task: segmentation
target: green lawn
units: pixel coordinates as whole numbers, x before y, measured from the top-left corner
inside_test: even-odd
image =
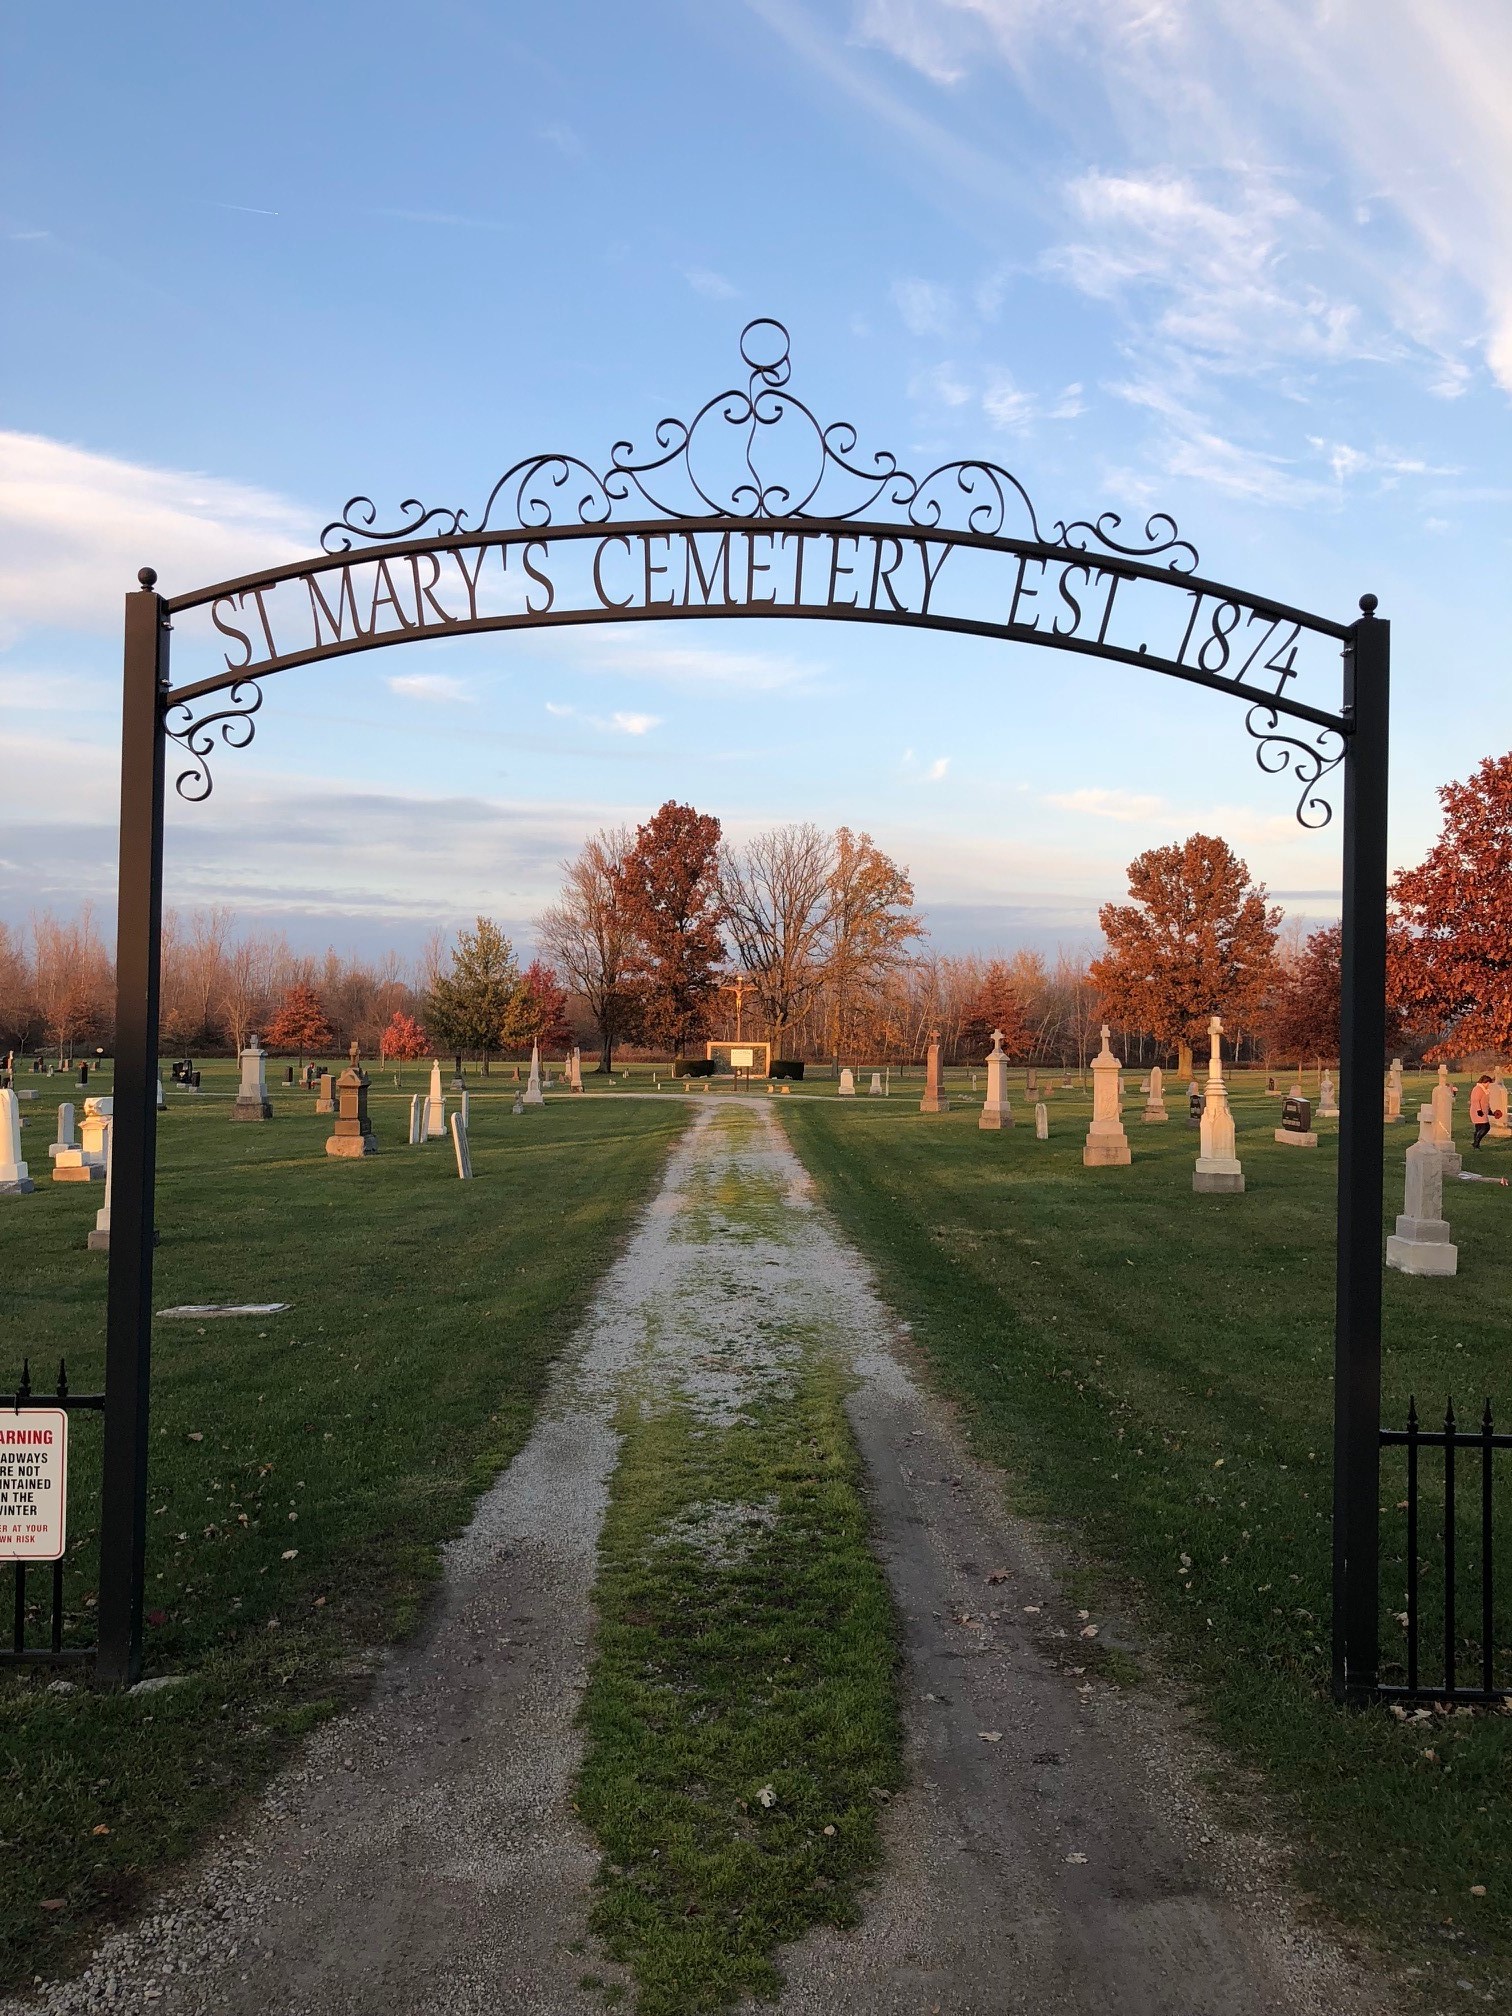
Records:
[[[843,1225],[875,1262],[883,1290],[913,1328],[940,1386],[959,1401],[979,1450],[1009,1468],[1016,1506],[1068,1524],[1091,1574],[1111,1582],[1160,1636],[1235,1756],[1263,1768],[1297,1843],[1302,1884],[1383,1938],[1430,1985],[1438,2007],[1461,2006],[1455,1981],[1504,1985],[1512,1943],[1512,1717],[1475,1712],[1405,1726],[1383,1709],[1342,1713],[1328,1700],[1329,1530],[1335,1125],[1323,1122],[1316,1152],[1275,1145],[1280,1104],[1247,1075],[1233,1096],[1249,1190],[1237,1198],[1193,1195],[1196,1138],[1175,1095],[1168,1126],[1142,1126],[1137,1097],[1125,1105],[1134,1162],[1127,1170],[1081,1167],[1090,1097],[1057,1089],[1049,1101],[1051,1141],[1038,1143],[1018,1077],[1014,1132],[979,1132],[976,1100],[944,1116],[919,1115],[916,1098],[782,1101],[789,1133]],[[1404,1417],[1409,1390],[1431,1417],[1451,1392],[1464,1419],[1490,1394],[1512,1415],[1512,1190],[1449,1182],[1445,1206],[1461,1251],[1455,1280],[1386,1278],[1385,1408],[1388,1421]],[[1403,1547],[1400,1457],[1384,1469],[1384,1639],[1389,1659],[1400,1657]],[[1512,1673],[1512,1464],[1503,1463],[1497,1532],[1500,1679]],[[1463,1619],[1468,1677],[1479,1615],[1468,1603],[1479,1495],[1462,1471]],[[1440,1524],[1429,1491],[1422,1528],[1427,1652],[1435,1645]],[[1416,1128],[1388,1130],[1388,1214],[1400,1209],[1402,1156]],[[1512,1145],[1487,1146],[1473,1166],[1512,1175]],[[1415,1113],[1425,1081],[1409,1082],[1403,1110]]]
[[[160,1122],[155,1308],[198,1301],[288,1301],[276,1318],[155,1324],[146,1672],[190,1676],[182,1685],[138,1696],[49,1691],[49,1673],[10,1674],[0,1685],[0,1834],[8,1847],[0,1904],[4,1982],[67,1963],[67,1950],[107,1907],[128,1905],[280,1760],[292,1735],[351,1696],[366,1670],[359,1654],[411,1627],[436,1572],[438,1544],[464,1526],[475,1498],[524,1441],[551,1362],[659,1170],[684,1116],[671,1102],[564,1100],[520,1119],[510,1115],[512,1084],[496,1078],[472,1100],[473,1184],[456,1180],[449,1142],[407,1147],[408,1094],[425,1075],[411,1066],[402,1093],[376,1082],[371,1106],[382,1153],[357,1162],[328,1158],[312,1095],[272,1084],[275,1120],[259,1126],[229,1122],[234,1067],[210,1066],[198,1099],[173,1092]],[[67,1081],[21,1077],[35,1195],[0,1202],[6,1292],[0,1322],[0,1381],[14,1382],[27,1355],[40,1388],[65,1353],[74,1390],[97,1388],[102,1372],[106,1257],[84,1250],[101,1188],[49,1182],[46,1146]],[[70,1642],[93,1633],[99,1421],[74,1417],[67,1594]]]

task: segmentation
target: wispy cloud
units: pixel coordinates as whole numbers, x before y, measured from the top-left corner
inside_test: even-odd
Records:
[[[1505,190],[1512,185],[1512,123],[1506,115],[1505,77],[1512,72],[1512,13],[1498,0],[1200,0],[856,0],[853,34],[954,98],[991,70],[1006,72],[1038,113],[1064,133],[1071,153],[1121,165],[1069,180],[1066,211],[1082,228],[1061,247],[1061,271],[1088,293],[1120,294],[1138,322],[1143,312],[1127,289],[1164,286],[1154,312],[1173,337],[1212,359],[1387,354],[1439,397],[1463,391],[1477,354],[1503,388],[1512,392],[1512,236],[1505,227]],[[1190,231],[1191,274],[1150,269],[1169,228]]]
[[[386,683],[391,691],[401,697],[423,701],[458,702],[470,702],[472,696],[462,681],[448,675],[436,673],[416,673],[388,677]]]
[[[635,737],[643,737],[662,724],[663,717],[640,711],[615,711],[607,717],[582,710],[570,704],[547,701],[544,710],[554,718],[580,720],[587,725],[600,731]]]
[[[951,290],[934,282],[917,278],[903,278],[892,282],[891,295],[906,328],[916,336],[948,336],[957,318],[956,302]]]
[[[25,627],[52,624],[74,629],[115,631],[120,624],[122,594],[135,586],[138,568],[154,565],[165,593],[211,582],[308,553],[314,547],[319,518],[282,496],[217,477],[134,463],[38,435],[0,431],[0,639],[16,636]]]
[[[388,220],[421,226],[431,226],[449,229],[490,233],[506,233],[514,228],[508,221],[446,211],[386,207],[376,210],[371,214]]]
[[[685,270],[684,277],[688,285],[696,292],[708,298],[718,300],[731,300],[738,297],[738,289],[724,275],[706,268],[696,267]]]
[[[590,650],[579,640],[569,640],[564,647],[586,670],[618,676],[632,675],[672,687],[696,691],[714,689],[767,692],[798,687],[820,669],[800,660],[774,653],[723,650],[701,646],[659,646],[638,642],[626,631],[606,629],[594,635]]]
[[[943,781],[949,771],[950,763],[950,757],[939,757],[930,764],[925,774],[925,781],[933,783]]]
[[[583,157],[586,152],[585,143],[577,131],[565,122],[551,121],[538,128],[538,135],[565,158],[575,160]]]

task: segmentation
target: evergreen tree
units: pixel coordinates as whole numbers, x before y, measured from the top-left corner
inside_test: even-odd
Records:
[[[480,1053],[487,1076],[490,1054],[499,1048],[501,1028],[521,979],[510,942],[492,920],[479,916],[474,930],[459,931],[449,973],[436,976],[425,1004],[425,1021],[432,1038],[441,1048],[458,1053]]]

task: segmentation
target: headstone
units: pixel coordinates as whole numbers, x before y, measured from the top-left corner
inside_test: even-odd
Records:
[[[1335,1083],[1331,1073],[1325,1069],[1321,1076],[1318,1109],[1319,1117],[1328,1118],[1340,1118],[1337,1101]]]
[[[1386,1077],[1385,1088],[1385,1120],[1387,1124],[1399,1123],[1402,1118],[1403,1078],[1402,1058],[1394,1058]]]
[[[943,1091],[940,1042],[938,1031],[931,1031],[927,1053],[926,1088],[918,1109],[925,1113],[941,1113],[949,1110],[949,1102]]]
[[[1182,1040],[1178,1042],[1178,1054],[1177,1069],[1178,1077],[1190,1079],[1194,1073],[1193,1051],[1190,1042]]]
[[[995,1029],[992,1035],[992,1049],[986,1060],[987,1087],[985,1100],[978,1122],[979,1129],[997,1131],[1014,1127],[1014,1117],[1008,1093],[1008,1061],[1002,1047],[1003,1031]]]
[[[450,1124],[457,1174],[461,1180],[471,1180],[473,1175],[468,1135],[463,1115],[459,1112],[452,1115]]]
[[[1026,1072],[1025,1088],[1027,1093],[1034,1094],[1037,1089],[1037,1071],[1032,1067],[1027,1067]]]
[[[65,1182],[81,1182],[104,1181],[107,1173],[107,1142],[114,1098],[108,1096],[85,1099],[78,1147],[61,1149],[53,1159],[53,1180]]]
[[[54,1161],[60,1153],[75,1147],[75,1109],[71,1102],[63,1102],[58,1109],[58,1128],[57,1139],[49,1148],[49,1155]]]
[[[418,1093],[412,1095],[410,1110],[409,1145],[419,1145],[425,1138],[425,1119],[427,1103],[425,1095]]]
[[[869,1090],[869,1096],[883,1096],[883,1083],[881,1074],[874,1071],[871,1075]]]
[[[86,1236],[86,1249],[92,1251],[110,1251],[111,1209],[113,1182],[113,1122],[107,1117],[105,1129],[104,1152],[105,1156],[104,1195],[101,1207],[96,1215],[95,1224]]]
[[[8,1088],[0,1092],[0,1195],[19,1195],[34,1192],[35,1186],[29,1175],[28,1167],[21,1154],[21,1127],[19,1103],[16,1093]]]
[[[584,1089],[582,1079],[580,1047],[574,1046],[569,1062],[569,1080],[570,1090],[574,1093],[581,1094]]]
[[[156,1106],[159,1111],[165,1110],[167,1105],[164,1087],[159,1073],[156,1086]]]
[[[446,1131],[445,1099],[442,1086],[440,1060],[433,1060],[426,1111],[426,1139],[445,1139]]]
[[[1503,1067],[1499,1065],[1494,1070],[1490,1098],[1491,1123],[1489,1138],[1499,1140],[1512,1138],[1512,1098],[1503,1077]]]
[[[1456,1090],[1449,1080],[1447,1065],[1440,1064],[1438,1074],[1438,1079],[1431,1096],[1435,1142],[1439,1149],[1445,1177],[1458,1176],[1462,1168],[1462,1159],[1454,1147],[1453,1119]]]
[[[1142,1096],[1148,1098],[1150,1091],[1150,1077],[1148,1073],[1141,1082],[1139,1090]]]
[[[464,1131],[468,1129],[470,1122],[470,1095],[465,1085],[460,1095],[459,1108],[461,1120]]]
[[[1147,1124],[1163,1124],[1168,1122],[1169,1116],[1163,1100],[1163,1074],[1160,1066],[1152,1068],[1146,1083],[1147,1099],[1142,1116],[1143,1122]]]
[[[335,1081],[330,1071],[322,1071],[318,1078],[318,1095],[315,1109],[317,1113],[333,1113],[336,1109],[334,1093],[335,1089]]]
[[[533,1045],[528,1084],[522,1096],[525,1107],[544,1107],[545,1103],[542,1085],[542,1077],[539,1044]]]
[[[372,1124],[367,1112],[368,1077],[355,1062],[337,1080],[339,1112],[332,1136],[326,1141],[326,1153],[330,1156],[345,1158],[363,1157],[378,1152],[372,1133]]]
[[[1445,1276],[1457,1273],[1457,1249],[1450,1241],[1450,1227],[1442,1215],[1443,1161],[1435,1135],[1435,1118],[1431,1105],[1421,1108],[1419,1138],[1406,1152],[1404,1211],[1397,1219],[1395,1234],[1387,1239],[1386,1265],[1408,1274]]]
[[[1111,1051],[1108,1024],[1101,1025],[1101,1049],[1092,1061],[1093,1087],[1093,1113],[1082,1155],[1084,1166],[1124,1166],[1131,1162],[1131,1153],[1121,1119],[1121,1062]]]
[[[854,1098],[855,1094],[855,1086],[854,1075],[851,1067],[844,1067],[840,1073],[837,1096]]]
[[[514,1115],[519,1115],[523,1114],[524,1110],[522,1095],[517,1092],[511,1110]]]
[[[1188,1086],[1188,1125],[1199,1128],[1205,1104],[1204,1096],[1196,1081],[1192,1080]]]
[[[1275,1094],[1278,1089],[1274,1075],[1268,1075],[1265,1088],[1266,1094]]]
[[[1274,1139],[1281,1145],[1316,1148],[1318,1144],[1318,1136],[1312,1129],[1311,1103],[1296,1090],[1285,1098],[1283,1106],[1282,1126],[1274,1131]]]
[[[1202,1193],[1241,1193],[1245,1187],[1245,1180],[1235,1152],[1235,1131],[1222,1072],[1221,1043],[1222,1020],[1216,1015],[1210,1017],[1210,1060],[1200,1127],[1200,1149],[1193,1175],[1193,1190]]]
[[[254,1032],[250,1037],[248,1045],[239,1054],[240,1076],[238,1090],[231,1117],[239,1121],[263,1121],[272,1117],[272,1107],[266,1091],[265,1054],[260,1047],[258,1035]]]
[[[1042,1100],[1035,1104],[1035,1131],[1037,1140],[1044,1141],[1049,1139],[1048,1108]]]
[[[785,1083],[781,1086],[781,1096],[791,1096],[791,1086]]]

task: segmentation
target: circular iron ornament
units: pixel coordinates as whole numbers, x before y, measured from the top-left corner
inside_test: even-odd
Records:
[[[254,716],[262,705],[263,693],[255,680],[238,681],[222,696],[226,704],[196,718],[190,702],[179,702],[169,708],[164,731],[197,760],[176,776],[175,792],[189,803],[203,803],[213,792],[213,779],[207,759],[215,750],[217,739],[224,748],[239,751],[251,745],[255,735]],[[175,713],[186,717],[178,727],[171,724]]]
[[[1280,719],[1275,710],[1256,703],[1245,716],[1245,729],[1257,741],[1256,760],[1262,770],[1276,776],[1290,769],[1303,788],[1296,809],[1297,823],[1310,830],[1320,830],[1332,820],[1333,806],[1313,789],[1342,762],[1345,752],[1345,738],[1335,730],[1323,728],[1311,742],[1296,736],[1279,733]]]
[[[1168,514],[1151,515],[1141,533],[1129,537],[1117,512],[1057,524],[1047,541],[1026,488],[1010,470],[986,459],[961,459],[915,475],[888,450],[862,451],[857,427],[845,420],[824,423],[791,390],[790,332],[779,320],[763,317],[746,323],[739,340],[748,383],[718,392],[686,420],[670,415],[656,423],[649,446],[615,442],[602,471],[572,455],[536,455],[515,464],[498,479],[476,518],[464,507],[428,506],[413,497],[400,504],[397,521],[383,522],[372,499],[359,494],[322,533],[321,546],[328,553],[352,552],[357,545],[486,532],[507,524],[527,529],[607,523],[618,514],[726,518],[758,522],[865,519],[879,506],[898,512],[918,531],[957,530],[985,537],[1015,536],[1077,552],[1103,551],[1147,563],[1162,558],[1173,573],[1195,573],[1199,555]]]

